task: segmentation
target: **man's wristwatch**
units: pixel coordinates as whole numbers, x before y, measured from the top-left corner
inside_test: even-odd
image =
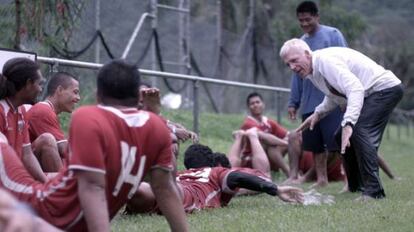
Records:
[[[354,124],[351,122],[347,121],[344,125],[345,128],[345,126],[349,126],[353,129],[354,128]]]

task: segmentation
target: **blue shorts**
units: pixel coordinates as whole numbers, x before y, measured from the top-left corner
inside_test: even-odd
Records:
[[[339,127],[343,117],[343,113],[341,111],[339,107],[325,117],[318,122],[314,127],[312,131],[308,129],[302,132],[303,145],[303,150],[310,151],[316,153],[322,153],[326,151],[330,152],[339,151],[340,149],[334,138],[335,133],[338,128]],[[312,113],[308,113],[301,116],[304,122]]]

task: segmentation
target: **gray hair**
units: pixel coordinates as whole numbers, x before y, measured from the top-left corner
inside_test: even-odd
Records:
[[[291,50],[295,49],[298,51],[304,51],[302,52],[308,51],[311,55],[312,53],[312,52],[310,48],[306,42],[300,39],[295,38],[289,40],[284,43],[280,50],[279,56],[282,57],[282,58],[288,54]]]

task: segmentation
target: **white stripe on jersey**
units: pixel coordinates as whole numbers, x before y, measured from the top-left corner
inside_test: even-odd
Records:
[[[106,171],[102,169],[89,167],[88,166],[80,165],[69,165],[68,169],[69,168],[71,170],[81,170],[95,172],[99,173],[106,174]]]
[[[97,106],[102,109],[110,112],[114,114],[120,118],[124,120],[129,127],[140,127],[144,125],[149,119],[149,113],[144,111],[139,111],[135,108],[128,108],[125,110],[129,110],[133,109],[137,111],[134,113],[127,114],[116,108],[107,106],[99,105]]]
[[[21,193],[29,194],[33,194],[33,190],[32,186],[28,186],[15,182],[8,177],[7,174],[3,158],[3,155],[1,149],[0,150],[0,179],[4,187],[14,192]]]
[[[50,185],[47,190],[42,191],[38,190],[37,193],[37,198],[38,198],[43,201],[46,198],[58,190],[66,187],[67,182],[72,179],[74,175],[73,172],[74,171],[69,171],[67,176],[63,176],[61,180],[62,181],[56,184],[58,185]]]
[[[206,198],[205,201],[205,205],[208,206],[209,201],[214,198],[217,194],[221,192],[222,191],[218,190],[216,191],[210,192]]]

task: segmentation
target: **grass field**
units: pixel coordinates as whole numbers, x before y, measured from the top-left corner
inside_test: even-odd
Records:
[[[352,201],[360,195],[355,193],[337,194],[342,189],[342,183],[332,183],[326,188],[319,191],[325,194],[334,195],[336,203],[332,205],[312,206],[302,206],[285,204],[276,198],[265,194],[254,196],[233,198],[228,207],[219,209],[207,210],[189,215],[188,219],[190,224],[191,231],[414,231],[414,172],[412,171],[414,162],[414,135],[407,136],[405,132],[401,136],[397,136],[397,129],[390,125],[389,138],[384,136],[381,151],[385,159],[390,165],[396,175],[402,177],[401,181],[390,180],[381,172],[381,176],[387,196],[384,200],[373,201],[362,203]],[[201,143],[211,146],[215,150],[226,153],[231,143],[231,131],[239,127],[243,119],[243,115],[225,115],[201,114],[200,127]],[[120,215],[112,221],[112,231],[169,231],[166,220],[161,216],[130,216]],[[187,112],[179,112],[165,112],[166,117],[181,123],[191,129],[191,114]],[[282,176],[275,174],[274,181],[279,182],[283,180]],[[293,129],[294,125],[282,123],[289,128]],[[179,160],[179,169],[183,169],[182,160]],[[185,144],[181,148],[182,152],[189,144]],[[306,191],[309,185],[302,186]]]

